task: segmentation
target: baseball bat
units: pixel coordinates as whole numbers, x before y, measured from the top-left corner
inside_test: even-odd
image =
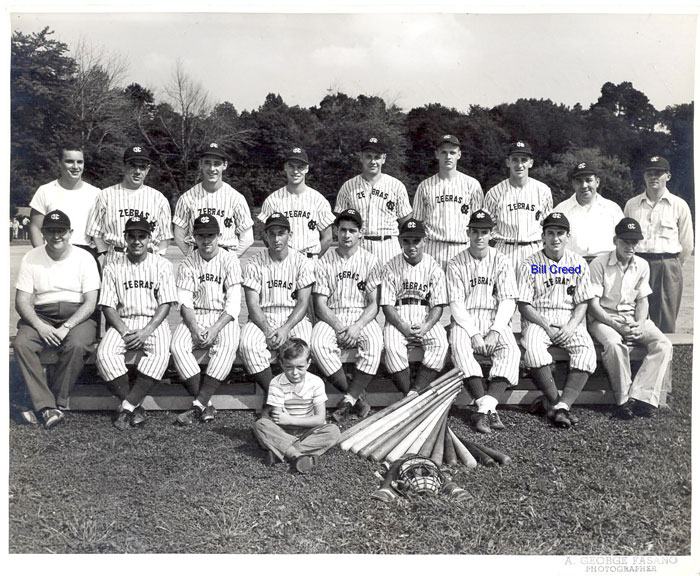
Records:
[[[446,417],[444,421],[443,421],[441,429],[436,440],[435,445],[430,457],[438,466],[441,466],[443,461],[444,447],[444,438],[446,431],[448,419]]]
[[[430,458],[431,455],[444,421],[445,421],[450,411],[444,413],[439,422],[438,421],[423,445],[419,451],[419,455],[428,458]]]
[[[439,424],[444,414],[449,412],[452,402],[449,402],[444,408],[440,407],[434,411],[435,415],[430,422],[416,439],[412,445],[407,449],[407,453],[412,453],[419,454],[428,437],[429,437]]]
[[[475,442],[470,442],[480,450],[485,453],[499,464],[502,465],[508,465],[512,463],[512,459],[505,454],[499,451],[489,447],[479,444]]]
[[[461,440],[467,449],[472,455],[474,457],[478,464],[488,467],[496,466],[496,461],[487,454],[480,449],[471,442],[461,439]]]
[[[451,438],[454,444],[454,447],[458,457],[468,468],[475,468],[477,464],[476,460],[452,431],[448,426],[447,430],[448,434]]]
[[[458,462],[454,444],[449,434],[445,434],[444,447],[444,461],[447,466],[454,466],[458,464]]]

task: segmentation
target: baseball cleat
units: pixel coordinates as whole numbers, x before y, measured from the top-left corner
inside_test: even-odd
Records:
[[[176,424],[183,426],[187,426],[193,424],[195,420],[200,420],[202,416],[202,410],[198,406],[194,406],[194,407],[187,411],[180,414],[176,419]]]
[[[634,419],[635,415],[633,408],[635,403],[634,400],[631,399],[621,405],[616,406],[614,410],[615,416],[619,419],[625,420],[629,420]]]
[[[310,455],[303,455],[296,458],[294,462],[294,467],[296,471],[302,474],[306,473],[312,470],[316,465],[316,460],[314,456]]]
[[[133,412],[130,418],[130,422],[131,426],[136,427],[140,426],[149,418],[145,410],[142,406],[137,406]]]
[[[533,401],[529,409],[530,413],[534,414],[543,413],[547,413],[550,408],[550,404],[548,400],[545,395],[540,395]]]
[[[506,428],[502,422],[497,412],[495,411],[488,411],[488,421],[489,425],[492,430],[502,430]]]
[[[646,418],[650,418],[654,417],[657,413],[657,408],[650,404],[640,401],[635,401],[633,408],[636,415]]]
[[[206,406],[200,417],[200,421],[204,423],[208,423],[213,421],[216,413],[214,406]]]
[[[371,410],[371,407],[368,402],[366,402],[364,398],[360,397],[356,402],[354,406],[352,411],[360,417],[358,418],[364,418],[368,415]]]
[[[20,413],[20,419],[21,423],[35,426],[39,424],[39,420],[37,419],[36,415],[33,410],[27,410]]]
[[[551,416],[552,423],[556,426],[562,428],[570,428],[572,424],[569,417],[569,411],[565,409],[558,409],[553,411],[553,413]]]
[[[570,411],[568,413],[568,417],[572,425],[574,426],[578,424],[580,420],[579,419],[575,414]]]
[[[263,461],[263,463],[267,466],[273,466],[276,464],[280,463],[281,461],[272,451],[268,450],[265,455]]]
[[[415,388],[411,387],[407,393],[406,396],[407,398],[417,396],[419,392]]]
[[[477,433],[487,434],[491,433],[491,429],[489,423],[489,418],[487,414],[478,412],[472,416],[472,427]]]
[[[117,415],[117,416],[113,422],[114,427],[121,431],[127,430],[130,426],[130,419],[133,413],[123,408]]]
[[[397,496],[395,492],[389,488],[381,488],[372,493],[371,497],[379,500],[386,503],[391,502],[397,498]]]
[[[353,408],[353,407],[350,403],[346,401],[342,401],[339,405],[337,409],[333,412],[331,416],[336,422],[340,422],[344,420],[348,415]]]
[[[64,415],[62,411],[55,408],[47,408],[42,413],[42,418],[44,421],[44,425],[46,429],[51,428],[57,425],[64,419]]]

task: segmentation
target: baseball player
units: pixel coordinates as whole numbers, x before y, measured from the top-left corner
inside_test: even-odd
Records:
[[[518,293],[515,272],[506,256],[489,246],[492,230],[495,224],[487,212],[479,210],[472,214],[468,229],[470,244],[468,249],[462,252],[448,262],[446,277],[450,308],[454,322],[450,332],[450,341],[453,361],[465,377],[466,387],[478,407],[471,424],[478,433],[489,433],[493,429],[505,429],[496,410],[499,399],[507,388],[518,384],[520,350],[510,326]],[[484,387],[482,368],[474,357],[474,353],[490,357],[492,361],[487,388]]]
[[[376,256],[360,247],[363,225],[361,215],[355,209],[347,209],[336,217],[338,249],[328,251],[316,264],[316,280],[313,290],[314,307],[318,320],[313,329],[311,341],[312,354],[318,366],[331,384],[346,394],[338,407],[331,416],[337,421],[344,419],[351,410],[364,417],[370,412],[370,406],[362,397],[367,386],[378,370],[383,344],[382,331],[375,318],[378,312],[377,291],[381,268]],[[356,371],[349,387],[340,358],[340,347],[357,347]]]
[[[426,388],[443,368],[448,350],[446,331],[439,321],[447,301],[445,275],[440,265],[430,256],[423,253],[425,232],[422,222],[411,218],[400,227],[399,238],[404,252],[389,261],[383,269],[380,300],[386,320],[384,331],[385,365],[400,390],[406,395],[419,392]],[[411,387],[407,345],[419,345],[423,347],[424,355],[414,383]]]
[[[282,213],[291,225],[290,247],[311,258],[320,257],[325,253],[332,241],[332,224],[335,218],[329,203],[322,194],[306,185],[305,179],[309,169],[309,161],[306,152],[298,147],[294,147],[286,154],[284,168],[287,179],[287,185],[270,194],[263,203],[258,219],[264,223],[274,213]]]
[[[509,178],[499,183],[488,191],[484,200],[484,209],[489,212],[496,224],[493,235],[496,248],[508,256],[516,272],[523,260],[541,249],[542,221],[552,209],[553,202],[550,188],[542,182],[529,177],[529,171],[534,163],[533,155],[530,146],[522,141],[518,141],[510,146],[506,160],[506,165],[509,171]]]
[[[476,179],[457,170],[457,164],[461,156],[460,142],[454,135],[444,135],[437,143],[435,153],[439,166],[439,172],[421,182],[416,191],[413,204],[413,218],[423,221],[426,230],[425,253],[430,255],[445,269],[447,262],[469,246],[468,224],[473,213],[482,208],[484,197],[482,187]]]
[[[542,391],[549,407],[546,413],[555,426],[566,428],[577,423],[579,419],[570,413],[570,409],[596,366],[596,355],[593,343],[584,321],[589,300],[594,296],[590,280],[588,265],[583,258],[566,249],[570,228],[568,220],[564,214],[552,211],[544,220],[542,234],[544,249],[537,252],[523,262],[518,270],[518,304],[523,321],[522,344],[525,349],[524,362],[538,387]],[[552,344],[568,350],[570,368],[561,397],[552,375],[551,365],[553,361],[548,349]]]
[[[406,187],[396,178],[382,172],[386,159],[386,147],[377,137],[371,137],[361,144],[359,156],[362,166],[362,173],[346,181],[341,187],[336,199],[335,212],[340,213],[347,209],[353,209],[360,213],[364,226],[364,232],[360,246],[378,257],[381,266],[402,252],[398,239],[399,226],[411,217],[411,207]]]
[[[624,218],[616,225],[614,240],[615,250],[596,258],[590,265],[591,281],[595,295],[589,305],[589,313],[592,318],[589,327],[590,334],[603,345],[602,358],[617,402],[616,415],[623,419],[630,419],[637,415],[652,416],[658,406],[665,374],[673,353],[672,343],[648,317],[648,297],[651,293],[648,262],[634,255],[637,246],[643,237],[639,223],[632,218]],[[634,379],[631,374],[628,343],[639,343],[646,347],[647,353]]]
[[[195,398],[191,409],[177,416],[177,424],[190,425],[195,419],[205,423],[213,420],[215,412],[211,399],[230,372],[236,356],[240,331],[238,320],[240,310],[242,273],[236,253],[220,249],[218,245],[222,233],[217,219],[214,215],[200,215],[193,222],[193,235],[197,249],[184,260],[179,268],[176,282],[181,315],[184,321],[175,330],[171,345],[171,352],[175,366],[188,392]],[[209,361],[203,378],[192,351],[195,347],[209,350]]]
[[[289,249],[291,225],[287,217],[274,211],[266,220],[264,232],[268,248],[252,257],[245,268],[242,281],[249,318],[241,330],[240,347],[239,351],[246,369],[253,379],[267,393],[272,376],[270,367],[271,349],[275,351],[291,337],[300,338],[306,342],[310,342],[312,326],[306,315],[314,279],[313,263],[299,252]]]
[[[653,156],[646,163],[644,171],[645,191],[641,194],[630,199],[625,205],[624,215],[636,220],[641,226],[644,239],[640,241],[636,254],[649,262],[650,274],[649,283],[653,293],[649,295],[649,317],[663,333],[674,333],[681,302],[683,282],[682,268],[693,251],[693,225],[688,204],[681,198],[670,193],[666,185],[671,178],[670,163],[661,156]]]
[[[228,157],[219,144],[212,142],[205,147],[200,156],[199,164],[202,180],[178,199],[173,220],[174,241],[185,256],[191,253],[195,245],[193,234],[193,223],[197,217],[206,215],[217,219],[221,231],[220,248],[233,251],[239,258],[253,243],[253,222],[248,204],[242,195],[223,180],[223,175],[228,167]]]
[[[169,204],[165,197],[158,191],[144,184],[150,169],[150,154],[144,146],[137,145],[128,147],[123,155],[124,167],[124,176],[122,182],[102,190],[99,194],[88,216],[86,235],[94,240],[100,254],[106,253],[105,265],[113,260],[115,253],[124,253],[126,249],[126,241],[123,233],[126,221],[133,216],[149,222],[151,232],[148,249],[164,255],[172,237],[171,228],[171,213]]]
[[[143,217],[135,216],[127,220],[124,230],[126,253],[113,255],[112,260],[105,266],[99,303],[110,326],[98,347],[96,361],[99,374],[121,401],[114,425],[120,430],[140,425],[146,420],[146,412],[140,405],[155,383],[161,379],[168,365],[171,335],[167,320],[171,303],[177,302],[177,292],[171,263],[161,256],[149,252],[148,248],[151,238],[151,223]],[[129,384],[128,370],[124,358],[126,351],[142,349],[144,353],[137,365],[137,375],[132,388]]]
[[[598,192],[600,182],[598,166],[592,162],[583,161],[576,164],[571,171],[571,179],[574,190],[574,194],[556,206],[555,211],[564,213],[571,224],[571,235],[567,248],[583,257],[589,263],[597,256],[614,250],[613,238],[615,226],[624,216],[620,207],[613,201],[603,198]]]

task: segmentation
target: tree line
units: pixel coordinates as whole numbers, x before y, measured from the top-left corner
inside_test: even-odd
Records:
[[[129,64],[122,58],[80,42],[71,52],[68,45],[53,38],[50,28],[29,35],[14,31],[11,41],[11,149],[10,201],[12,214],[18,206],[27,206],[37,186],[57,177],[56,146],[65,140],[83,145],[86,158],[85,180],[101,188],[121,180],[121,158],[126,145],[147,144],[154,156],[148,183],[166,195],[174,206],[178,197],[197,182],[197,153],[201,145],[216,140],[232,157],[225,178],[255,206],[260,206],[267,195],[286,183],[282,169],[284,152],[297,144],[307,150],[312,165],[306,181],[333,202],[342,182],[361,171],[357,153],[360,141],[374,135],[389,144],[385,171],[403,180],[412,196],[419,182],[438,170],[433,154],[435,140],[447,132],[457,136],[463,146],[459,169],[479,179],[485,191],[507,176],[504,160],[508,143],[521,139],[531,144],[536,159],[531,175],[551,186],[555,204],[572,194],[568,171],[578,159],[595,160],[602,166],[600,193],[622,205],[643,186],[641,170],[648,155],[657,154],[666,157],[672,165],[671,190],[685,199],[694,213],[693,143],[693,101],[656,110],[646,96],[629,82],[603,84],[599,99],[588,107],[557,104],[548,99],[523,99],[489,108],[470,104],[467,113],[435,102],[405,112],[394,103],[372,95],[351,96],[330,91],[316,107],[289,106],[279,94],[269,94],[259,109],[239,112],[231,101],[213,103],[204,87],[189,76],[179,61],[166,85],[154,88],[132,83],[124,86]]]

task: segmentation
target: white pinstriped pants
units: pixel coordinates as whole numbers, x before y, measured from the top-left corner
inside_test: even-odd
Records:
[[[171,333],[166,319],[154,331],[144,344],[142,349],[144,354],[138,361],[137,370],[143,374],[157,380],[161,379],[168,365],[170,354]],[[128,369],[125,363],[125,354],[127,349],[122,337],[116,329],[112,327],[107,330],[97,349],[96,363],[100,376],[106,381],[111,381],[127,373]],[[137,330],[143,328],[152,318],[147,316],[121,318],[130,330]]]
[[[428,368],[438,371],[443,370],[449,346],[445,329],[439,321],[421,338],[421,343],[424,353],[422,364]],[[407,339],[397,328],[387,321],[384,328],[385,365],[388,372],[393,374],[409,367]],[[427,307],[420,305],[403,305],[396,308],[401,318],[413,325],[417,321],[423,322],[427,314]]]
[[[340,350],[335,331],[329,324],[319,321],[314,325],[311,340],[311,349],[316,363],[324,374],[328,376],[335,373],[343,367],[340,357]],[[381,358],[381,354],[383,347],[383,338],[381,328],[374,318],[361,331],[357,341],[356,369],[365,373],[375,375],[378,369]],[[340,321],[347,326],[351,325],[360,317],[364,310],[363,308],[333,310]]]
[[[517,271],[522,262],[533,254],[542,249],[542,242],[538,241],[525,245],[509,244],[500,239],[496,241],[495,249],[506,256],[510,259],[515,271]]]
[[[362,239],[360,245],[363,248],[376,256],[382,266],[384,265],[395,256],[402,253],[401,247],[397,237],[393,237],[385,240],[370,240]]]
[[[225,380],[230,373],[238,348],[240,332],[239,322],[235,319],[228,323],[221,329],[214,342],[209,348],[209,359],[206,369],[206,374],[220,381]],[[181,378],[185,380],[200,373],[200,368],[192,352],[194,347],[191,332],[183,321],[174,332],[171,344],[171,352],[174,364]],[[207,329],[216,322],[221,315],[221,311],[195,311],[196,319],[198,323],[203,329]]]
[[[510,386],[516,386],[518,383],[520,355],[520,349],[509,326],[501,335],[495,350],[491,356],[492,364],[489,374],[490,379],[501,377],[507,379]],[[465,330],[459,325],[454,323],[450,332],[450,340],[453,363],[461,370],[465,377],[478,376],[483,377],[483,370],[480,364],[476,361],[470,338]],[[480,334],[485,337],[493,323],[496,314],[495,310],[485,310],[469,311],[471,319],[475,322]]]
[[[448,242],[430,239],[426,238],[424,249],[424,253],[428,254],[434,258],[439,263],[445,272],[447,264],[450,260],[469,247],[469,242],[464,243],[456,242]]]

